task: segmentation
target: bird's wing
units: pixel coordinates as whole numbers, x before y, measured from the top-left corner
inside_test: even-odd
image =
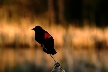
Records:
[[[50,34],[46,32],[45,34],[44,32],[44,39],[47,39],[51,37],[51,35]]]

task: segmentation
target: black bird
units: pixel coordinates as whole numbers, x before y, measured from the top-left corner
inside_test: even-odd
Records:
[[[52,36],[40,26],[35,26],[35,28],[31,29],[35,31],[35,39],[41,46],[42,48],[43,46],[43,51],[47,53],[48,54],[52,54],[53,55],[57,53],[55,49],[54,48],[54,40]]]

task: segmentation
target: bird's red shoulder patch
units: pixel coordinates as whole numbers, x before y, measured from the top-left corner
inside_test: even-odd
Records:
[[[47,33],[44,33],[44,38],[46,39],[51,37],[51,35]]]

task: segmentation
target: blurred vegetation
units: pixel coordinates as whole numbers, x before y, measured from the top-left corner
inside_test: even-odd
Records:
[[[38,17],[44,18],[42,17],[49,19],[50,22],[54,22],[56,24],[73,24],[77,26],[84,26],[84,21],[87,21],[89,26],[93,26],[104,27],[108,26],[108,0],[94,0],[96,1],[92,0],[0,0],[0,8],[2,8],[6,9],[7,16],[10,18],[12,18],[16,17],[16,16],[20,18],[23,17],[30,17],[30,15],[32,20],[35,17],[40,18]]]

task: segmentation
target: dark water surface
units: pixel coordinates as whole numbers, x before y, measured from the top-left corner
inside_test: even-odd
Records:
[[[12,48],[5,48],[3,49],[4,48],[0,49],[0,70],[2,71],[6,69],[7,69],[7,65],[9,68],[16,68],[14,67],[18,68],[15,66],[20,66],[20,67],[22,66],[28,68],[33,66],[34,67],[38,67],[38,70],[41,66],[42,68],[42,70],[46,70],[48,69],[50,70],[53,66],[54,62],[52,58],[50,57],[51,56],[43,52],[41,48],[36,49],[30,48],[27,49],[23,48],[14,49]],[[68,70],[68,72],[70,72],[72,71],[68,69],[70,69],[74,66],[72,65],[79,65],[80,61],[83,61],[84,63],[87,62],[93,63],[95,66],[99,66],[103,65],[108,66],[108,56],[107,58],[108,54],[108,50],[97,51],[92,49],[75,49],[71,50],[64,48],[66,49],[61,48],[56,50],[58,51],[56,52],[59,52],[55,55],[54,56],[54,57],[64,68]]]

